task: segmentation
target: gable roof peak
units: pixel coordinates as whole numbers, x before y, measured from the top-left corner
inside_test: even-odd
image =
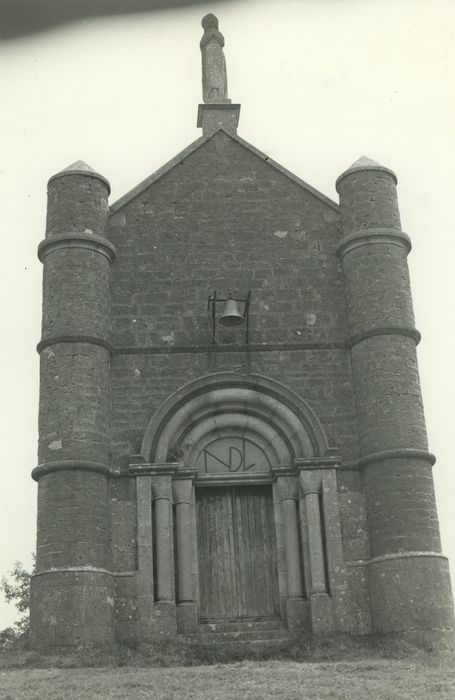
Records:
[[[164,165],[124,195],[110,206],[110,213],[114,214],[166,174],[207,143],[212,139],[224,136],[237,143],[248,151],[267,163],[271,167],[284,175],[296,184],[338,212],[340,208],[338,204],[320,192],[252,145],[237,135],[220,128],[216,131],[208,135],[204,135],[192,143]]]

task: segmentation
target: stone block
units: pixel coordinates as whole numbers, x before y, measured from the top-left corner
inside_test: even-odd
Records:
[[[197,607],[195,603],[189,602],[185,602],[177,605],[176,613],[177,617],[177,632],[180,634],[185,634],[193,632],[196,628],[198,623]]]
[[[334,632],[335,626],[334,621],[333,602],[331,598],[328,594],[320,593],[315,593],[310,596],[310,601],[311,627],[314,634],[319,634],[324,635]]]
[[[289,598],[286,602],[286,616],[287,626],[289,630],[304,629],[308,629],[310,625],[309,616],[309,608],[308,601],[302,598]]]
[[[177,615],[175,603],[162,601],[155,604],[152,615],[154,632],[153,631],[154,641],[158,641],[175,640],[177,632]]]

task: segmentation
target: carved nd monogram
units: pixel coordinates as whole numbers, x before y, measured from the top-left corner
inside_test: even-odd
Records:
[[[193,466],[203,473],[210,474],[238,474],[255,472],[262,473],[270,471],[270,462],[264,449],[246,435],[226,435],[215,439],[205,441],[201,446]]]
[[[223,466],[231,472],[246,471],[255,467],[255,462],[250,459],[247,455],[247,441],[243,438],[239,447],[229,444],[220,445],[220,441],[211,445],[211,449],[204,448],[203,452],[205,471],[208,472],[213,471],[210,460],[215,460],[218,464]],[[220,450],[220,446],[225,449]]]

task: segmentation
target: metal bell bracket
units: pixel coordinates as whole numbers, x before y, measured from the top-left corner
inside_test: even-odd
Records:
[[[212,343],[217,345],[218,341],[216,333],[216,304],[225,304],[230,301],[237,304],[244,303],[243,318],[234,314],[239,319],[238,323],[242,322],[242,320],[246,320],[245,335],[245,341],[247,345],[249,342],[249,311],[250,307],[251,291],[248,292],[245,298],[236,298],[231,295],[227,297],[218,297],[216,291],[214,291],[212,296],[208,298],[207,312],[211,315],[212,325]]]

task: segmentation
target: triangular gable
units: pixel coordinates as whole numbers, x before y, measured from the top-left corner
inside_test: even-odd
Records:
[[[180,163],[214,137],[221,131],[249,151],[264,161],[284,175],[296,184],[338,212],[339,210],[339,205],[328,197],[324,195],[278,163],[237,135],[228,134],[222,128],[208,136],[203,136],[196,140],[161,167],[132,189],[110,206],[110,213],[114,214]]]

